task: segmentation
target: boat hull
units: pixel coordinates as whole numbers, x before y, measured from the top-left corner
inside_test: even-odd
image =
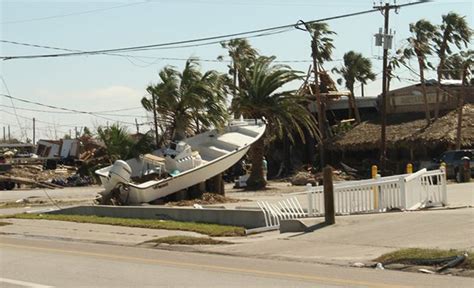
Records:
[[[223,172],[231,167],[241,159],[248,152],[250,145],[260,138],[263,134],[265,130],[265,124],[246,126],[245,125],[227,128],[226,132],[219,134],[214,131],[207,132],[201,135],[189,139],[189,143],[193,146],[193,150],[199,151],[202,139],[214,139],[221,143],[225,140],[234,143],[238,140],[242,141],[236,148],[221,156],[211,160],[199,166],[183,172],[177,175],[160,180],[153,180],[145,182],[141,184],[127,183],[121,189],[120,197],[123,203],[130,204],[137,204],[150,202],[195,185],[203,182]],[[109,180],[109,171],[112,166],[95,171],[100,178],[103,186],[106,188]],[[246,138],[245,134],[240,135],[235,133],[243,133],[242,129],[249,133],[247,127],[253,127],[254,130],[249,132],[257,134],[250,139]],[[140,166],[139,159],[133,159],[126,161],[133,166]],[[216,143],[209,142],[210,147]],[[205,153],[203,149],[199,152]],[[103,193],[108,193],[111,191],[107,191]]]

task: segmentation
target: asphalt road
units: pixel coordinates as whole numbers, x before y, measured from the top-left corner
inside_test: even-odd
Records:
[[[280,261],[172,251],[168,251],[145,248],[116,246],[59,241],[13,238],[0,236],[0,287],[120,287],[297,287],[434,287],[473,287],[474,279],[467,278],[417,274],[413,273],[366,269]]]

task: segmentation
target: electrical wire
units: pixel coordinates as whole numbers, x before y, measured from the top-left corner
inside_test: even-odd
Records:
[[[41,103],[24,99],[16,97],[11,96],[11,95],[0,93],[0,96],[15,100],[22,102],[36,105],[50,108],[55,109],[72,112],[80,114],[85,114],[90,115],[107,120],[125,124],[132,125],[137,125],[136,123],[114,119],[99,115],[93,112],[73,109],[62,107],[51,105]],[[145,125],[145,123],[138,123],[138,125]]]
[[[6,60],[19,59],[26,59],[70,56],[89,55],[128,51],[130,52],[147,50],[152,49],[173,49],[189,47],[195,47],[220,43],[224,40],[226,40],[255,37],[262,37],[285,32],[295,28],[295,24],[288,24],[284,25],[265,28],[242,32],[193,39],[154,44],[107,49],[87,51],[53,54],[28,55],[18,56],[2,56],[0,59]],[[356,12],[308,21],[305,23],[308,24],[350,17],[372,13],[380,11],[379,7],[372,9]],[[396,7],[401,7],[415,5],[427,2],[427,0],[423,0],[416,2],[400,5]]]
[[[151,2],[149,1],[142,1],[144,2],[131,3],[114,6],[105,8],[101,8],[90,10],[83,11],[64,14],[50,16],[34,18],[30,19],[19,20],[7,21],[1,22],[0,24],[14,24],[32,22],[57,18],[61,18],[70,16],[74,16],[79,15],[88,14],[105,11],[120,8],[121,8],[149,3]]]

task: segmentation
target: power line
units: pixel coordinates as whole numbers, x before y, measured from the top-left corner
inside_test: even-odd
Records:
[[[51,46],[34,44],[14,41],[4,40],[0,40],[0,42],[10,44],[30,47],[39,48],[51,49],[55,50],[70,51],[83,52],[80,50],[67,48],[63,48]],[[117,56],[121,56],[135,58],[153,59],[157,60],[180,61],[186,61],[190,58],[168,57],[163,57],[140,55],[133,55],[109,53],[103,55]],[[272,61],[275,63],[312,63],[312,60],[296,59],[291,59],[289,60],[278,60]],[[201,62],[231,63],[233,61],[231,60],[205,59],[196,57],[197,60]],[[326,62],[338,62],[343,61],[343,59],[333,59]],[[128,108],[123,110],[129,110]]]
[[[84,111],[80,110],[67,108],[51,105],[41,103],[24,99],[5,94],[0,93],[0,96],[15,100],[22,102],[36,105],[46,107],[53,109],[61,110],[66,111],[82,114],[92,115],[93,116],[107,120],[125,124],[132,125],[136,125],[136,123],[132,122],[125,121],[119,120],[114,119],[99,115],[96,113],[88,111]],[[144,125],[148,123],[146,123],[141,123],[138,125]]]
[[[55,15],[51,16],[41,17],[29,19],[20,20],[6,21],[0,23],[2,24],[12,24],[23,23],[32,22],[51,19],[57,18],[61,18],[71,16],[79,15],[88,14],[105,11],[114,9],[121,8],[149,3],[151,2],[149,1],[142,1],[144,2],[129,3],[105,8],[101,8],[90,10],[83,11],[64,14]]]
[[[17,107],[0,104],[0,107],[10,108],[14,108],[17,110],[45,113],[64,114],[78,114],[74,112],[64,111],[45,110],[28,108]],[[142,117],[144,118],[148,116],[139,115],[135,115],[127,114],[129,115],[121,114],[112,114],[115,112],[121,111],[139,109],[137,108],[143,109],[143,107],[138,107],[136,108],[128,108],[115,110],[103,111],[92,111],[91,113],[108,116],[121,116],[128,117],[126,116],[133,117]]]
[[[18,56],[2,56],[0,59],[6,60],[19,59],[45,58],[50,57],[62,57],[69,56],[90,55],[118,52],[135,51],[140,51],[153,49],[174,49],[179,48],[194,47],[219,43],[226,39],[227,41],[232,39],[239,38],[262,37],[274,34],[275,33],[281,33],[286,32],[295,27],[295,24],[288,24],[284,25],[266,28],[242,32],[200,38],[163,43],[137,46],[107,49],[87,51],[53,54],[30,55]],[[373,9],[324,18],[305,22],[308,24],[339,19],[377,12],[380,9],[373,8]],[[400,5],[399,7],[415,5],[426,2],[426,0]],[[207,42],[205,43],[199,43],[201,42]],[[252,35],[253,34],[259,34],[257,35]]]

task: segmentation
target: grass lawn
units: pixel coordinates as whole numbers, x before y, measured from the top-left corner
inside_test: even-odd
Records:
[[[205,245],[228,244],[233,244],[231,243],[226,241],[216,240],[211,238],[203,237],[181,236],[167,236],[169,237],[164,237],[146,241],[146,243],[155,243],[160,244],[164,243],[167,244],[192,245]]]
[[[75,215],[43,214],[17,214],[4,217],[6,218],[24,219],[43,220],[47,220],[66,221],[80,223],[84,223],[101,224],[121,226],[155,229],[189,231],[207,235],[212,237],[239,236],[245,236],[245,229],[242,227],[212,224],[189,222],[184,222],[164,220],[142,219],[123,218]]]
[[[409,248],[405,248],[407,249],[402,249],[382,255],[373,261],[384,263],[390,262],[391,263],[405,263],[410,264],[416,259],[433,259],[449,257],[463,254],[465,252],[453,249],[449,250],[433,249]],[[467,269],[474,269],[474,256],[472,251],[468,251],[468,257],[460,267]]]

